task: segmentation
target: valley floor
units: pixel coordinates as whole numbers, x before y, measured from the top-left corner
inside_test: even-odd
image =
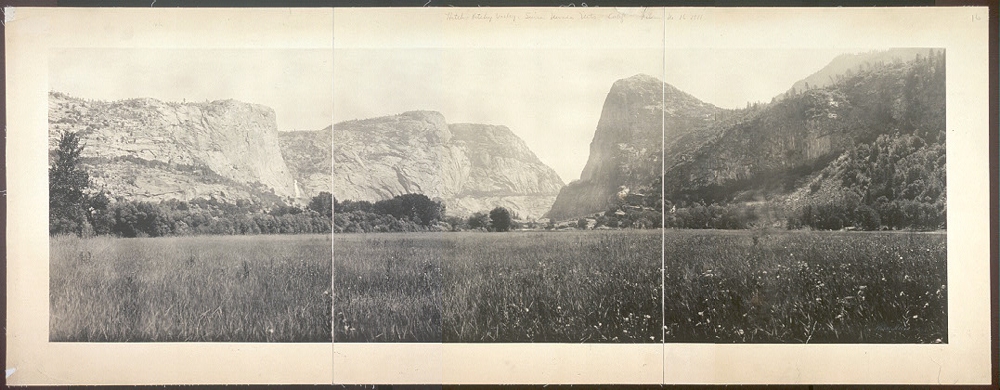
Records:
[[[947,343],[946,233],[662,230],[554,231],[550,232],[349,234],[325,235],[168,237],[131,239],[52,237],[50,248],[50,340],[80,342],[170,342],[174,341],[299,342],[330,342],[362,342],[733,343]]]
[[[947,343],[946,234],[934,233],[668,230],[661,238],[660,230],[619,230],[607,231],[337,235],[335,239],[335,342],[483,342],[648,343],[652,342],[773,343]]]
[[[329,342],[331,338],[331,235],[287,235],[283,236],[211,236],[144,238],[97,238],[53,237],[50,244],[50,342]]]
[[[661,335],[661,279],[660,266],[661,233],[657,230],[623,231],[520,232],[498,233],[447,233],[335,235],[335,342],[601,342],[656,343]]]
[[[728,232],[672,231],[665,234],[664,271],[665,298],[664,315],[664,334],[667,342],[842,343],[947,343],[947,268],[946,233],[865,232],[812,232],[802,231],[767,233],[747,231]]]

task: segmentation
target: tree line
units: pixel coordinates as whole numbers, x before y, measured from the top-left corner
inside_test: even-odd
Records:
[[[213,198],[198,198],[188,201],[173,199],[155,202],[110,198],[102,191],[93,191],[88,174],[81,163],[82,147],[79,134],[65,131],[60,138],[53,165],[49,168],[49,235],[69,234],[81,236],[108,235],[123,237],[150,237],[203,234],[276,234],[331,233],[332,206],[330,193],[324,192],[313,198],[306,207],[273,203],[268,207],[246,200],[224,201]]]
[[[405,232],[428,231],[461,231],[474,230],[496,232],[502,232],[517,229],[522,226],[516,214],[504,207],[496,207],[488,212],[477,212],[467,217],[451,216],[446,215],[446,206],[439,200],[433,200],[422,194],[404,194],[375,202],[346,200],[342,202],[334,199],[334,232],[339,233]]]

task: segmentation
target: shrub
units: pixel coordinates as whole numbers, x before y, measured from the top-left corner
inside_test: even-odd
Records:
[[[490,217],[486,214],[481,212],[477,212],[468,218],[467,226],[468,225],[470,229],[488,229],[490,225]]]

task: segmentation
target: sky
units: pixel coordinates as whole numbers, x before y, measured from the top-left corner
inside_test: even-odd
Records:
[[[789,90],[794,83],[805,78],[826,66],[838,55],[856,51],[837,49],[714,49],[671,49],[666,53],[665,81],[674,86],[702,100],[722,108],[744,108],[748,102],[770,102],[772,98]]]
[[[54,49],[49,55],[50,89],[78,97],[99,100],[114,100],[134,98],[151,98],[172,102],[232,99],[269,106],[275,111],[278,131],[317,130],[330,126],[332,111],[332,50],[306,49],[228,49],[214,50],[192,49]]]
[[[708,50],[610,49],[336,49],[334,55],[334,122],[390,115],[412,110],[440,111],[449,123],[475,123],[505,125],[526,142],[542,162],[553,168],[566,183],[578,180],[589,155],[589,148],[608,91],[616,80],[642,73],[657,77],[703,100],[724,108],[743,108],[748,101],[769,102],[772,97],[784,92],[795,82],[822,68],[841,52],[832,50]]]
[[[637,49],[336,49],[334,55],[334,122],[398,114],[413,110],[441,111],[448,123],[476,123],[506,126],[523,139],[540,160],[554,169],[566,183],[578,179],[589,155],[589,147],[608,91],[616,80],[643,73],[662,79],[662,50]]]

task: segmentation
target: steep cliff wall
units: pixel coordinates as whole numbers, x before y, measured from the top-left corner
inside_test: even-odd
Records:
[[[881,135],[914,134],[929,143],[943,142],[945,125],[943,53],[922,49],[903,49],[842,56],[813,76],[810,88],[791,92],[769,104],[756,104],[742,110],[725,110],[704,102],[650,76],[638,75],[615,82],[608,95],[591,145],[589,159],[579,179],[563,188],[547,216],[557,219],[567,219],[604,211],[619,202],[622,190],[659,195],[658,188],[662,182],[664,199],[673,202],[723,202],[756,198],[773,198],[801,187],[804,181],[854,145],[871,142]],[[816,80],[818,76],[827,80],[824,84]]]
[[[789,192],[802,185],[804,179],[817,172],[854,145],[874,142],[880,135],[913,134],[930,143],[943,142],[945,133],[945,84],[943,55],[938,51],[933,61],[926,59],[903,62],[877,63],[835,78],[837,83],[789,94],[773,103],[728,113],[730,118],[709,126],[705,132],[711,136],[689,146],[672,162],[667,164],[664,179],[665,197],[669,200],[729,201],[747,191],[753,191],[765,197]]]
[[[299,187],[299,198],[307,199],[317,195],[321,192],[333,192],[331,176],[332,172],[332,127],[329,126],[321,130],[313,131],[292,131],[279,133],[279,138],[282,155]]]
[[[465,215],[499,206],[508,207],[524,218],[536,218],[546,211],[563,183],[552,169],[541,163],[522,141],[506,127],[475,124],[448,124],[439,112],[405,112],[398,115],[339,123],[334,125],[333,180],[334,195],[341,200],[380,200],[407,193],[419,193],[444,201],[449,215]]]
[[[590,155],[579,180],[571,183],[561,191],[548,216],[557,219],[571,218],[606,210],[608,206],[614,203],[620,190],[626,188],[632,191],[651,191],[660,175],[664,140],[668,149],[681,148],[699,138],[690,134],[708,125],[720,109],[701,101],[651,76],[642,74],[616,81],[608,93],[590,148]]]
[[[113,194],[137,199],[164,197],[185,198],[226,192],[222,188],[230,185],[254,187],[281,196],[293,196],[293,180],[280,152],[274,112],[269,107],[229,100],[200,103],[172,103],[149,99],[134,99],[112,102],[83,100],[53,91],[49,96],[49,131],[50,149],[54,149],[61,131],[80,132],[84,146],[83,156],[91,166],[97,186],[117,192]]]

